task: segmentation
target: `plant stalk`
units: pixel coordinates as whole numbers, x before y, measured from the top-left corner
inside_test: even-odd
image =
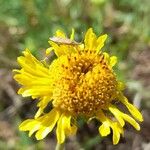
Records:
[[[65,150],[64,147],[64,143],[61,144],[57,143],[55,150]]]

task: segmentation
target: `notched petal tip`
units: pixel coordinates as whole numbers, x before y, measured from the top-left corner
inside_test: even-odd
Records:
[[[65,114],[62,114],[59,120],[58,120],[56,132],[58,143],[60,144],[64,142],[66,137],[69,136],[76,134],[77,128],[74,124],[71,124],[71,116],[67,114],[63,113]]]
[[[99,36],[97,40],[98,40],[98,42],[104,43],[108,36],[107,34],[102,34],[104,35]]]
[[[29,136],[31,136],[35,131],[36,133],[35,135],[37,140],[40,140],[46,137],[49,132],[51,132],[59,118],[59,112],[58,114],[57,110],[53,109],[52,111],[51,109],[51,112],[35,119],[29,119],[25,121],[20,124],[19,129],[22,131],[29,131]]]

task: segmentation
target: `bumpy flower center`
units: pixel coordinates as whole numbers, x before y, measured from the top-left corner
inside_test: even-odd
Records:
[[[52,72],[51,78],[53,82],[52,86],[53,90],[53,105],[58,108],[73,115],[81,115],[92,116],[97,110],[102,109],[107,109],[108,104],[116,97],[117,91],[117,83],[115,75],[113,73],[107,64],[104,58],[104,54],[96,55],[96,54],[89,51],[82,51],[84,52],[77,53],[73,53],[69,55],[62,56],[55,60],[52,64],[50,68],[50,72]]]

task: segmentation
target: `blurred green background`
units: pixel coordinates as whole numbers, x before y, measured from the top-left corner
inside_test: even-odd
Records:
[[[97,35],[107,33],[109,36],[104,49],[111,54],[117,56],[119,61],[116,70],[118,78],[126,82],[127,86],[125,93],[130,100],[141,110],[144,116],[145,120],[142,124],[142,128],[140,132],[135,132],[131,126],[126,126],[125,137],[121,139],[120,143],[116,146],[112,146],[111,137],[101,138],[98,133],[98,123],[94,121],[86,126],[81,119],[79,130],[76,137],[68,139],[65,146],[67,150],[101,150],[133,150],[137,149],[150,150],[150,93],[149,95],[150,88],[150,0],[66,0],[0,0],[0,150],[53,150],[56,144],[55,133],[51,133],[44,141],[36,141],[34,137],[28,138],[27,134],[18,131],[18,126],[20,122],[26,118],[34,117],[33,115],[36,111],[36,103],[29,98],[23,98],[17,94],[18,85],[12,78],[12,68],[18,68],[16,61],[17,58],[26,47],[30,49],[34,55],[40,58],[44,58],[45,49],[49,47],[48,42],[48,38],[54,34],[57,29],[61,29],[69,35],[73,27],[76,31],[75,40],[81,42],[85,32],[89,27],[93,28]]]

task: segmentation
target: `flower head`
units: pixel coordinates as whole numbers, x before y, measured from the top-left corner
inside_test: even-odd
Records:
[[[119,142],[120,136],[123,132],[123,128],[126,122],[130,123],[135,129],[140,130],[140,125],[134,120],[143,121],[142,115],[137,109],[136,107],[129,103],[127,99],[122,93],[124,86],[122,82],[118,81],[116,76],[113,70],[113,66],[116,64],[117,60],[116,56],[110,56],[106,53],[101,51],[101,50],[108,35],[104,35],[97,37],[91,28],[85,33],[84,43],[78,43],[74,41],[74,30],[73,30],[69,40],[62,31],[58,30],[54,38],[49,41],[51,47],[46,50],[47,56],[52,50],[58,57],[50,64],[46,64],[46,62],[40,61],[33,56],[28,49],[23,52],[24,56],[18,57],[18,62],[21,66],[21,70],[15,70],[16,73],[14,77],[15,80],[22,85],[18,92],[20,94],[25,97],[30,96],[34,99],[38,99],[38,103],[37,105],[39,108],[34,118],[35,119],[28,119],[21,124],[19,128],[23,131],[29,131],[29,136],[36,132],[35,136],[39,140],[44,138],[56,125],[57,127],[56,131],[58,143],[63,143],[66,137],[75,134],[77,129],[77,117],[83,116],[90,120],[95,118],[101,122],[99,129],[100,136],[106,136],[111,133],[111,128],[113,133],[113,144],[117,144]],[[116,107],[115,101],[121,102],[126,107],[133,117],[123,112]],[[50,102],[52,104],[52,108],[49,113],[45,113],[45,109]]]

